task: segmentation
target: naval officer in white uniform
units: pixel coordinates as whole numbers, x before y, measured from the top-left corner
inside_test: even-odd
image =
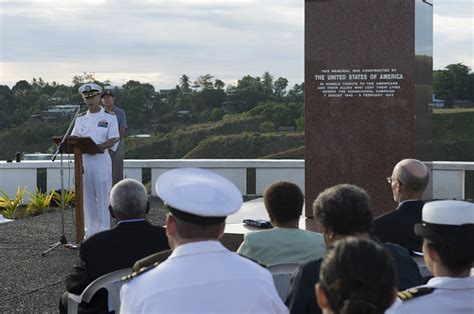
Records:
[[[422,211],[422,222],[415,225],[415,233],[423,238],[423,252],[425,262],[428,268],[434,275],[425,285],[399,292],[399,298],[396,303],[387,313],[447,313],[470,314],[474,313],[474,276],[469,276],[474,260],[474,204],[464,201],[446,200],[444,201],[436,201],[425,204]]]
[[[166,261],[132,276],[131,280],[121,288],[121,313],[289,313],[278,294],[270,272],[262,266],[227,249],[218,240],[224,232],[226,216],[238,211],[242,203],[242,196],[237,188],[229,181],[221,176],[206,170],[194,168],[184,168],[167,171],[158,178],[156,185],[157,194],[165,203],[169,210],[166,223],[168,240],[173,252]]]
[[[120,136],[119,133],[117,120],[114,114],[105,110],[100,105],[102,88],[98,85],[93,83],[88,83],[80,86],[79,91],[88,107],[88,111],[79,115],[76,119],[71,135],[83,137],[89,137],[105,152],[98,154],[83,154],[83,165],[84,169],[83,180],[83,191],[85,239],[89,238],[96,233],[110,228],[110,218],[108,209],[109,201],[109,193],[112,187],[112,169],[110,156],[108,153],[108,149],[115,145]]]

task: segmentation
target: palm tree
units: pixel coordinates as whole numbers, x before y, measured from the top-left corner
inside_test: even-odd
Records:
[[[181,88],[184,92],[188,92],[190,89],[190,77],[185,74],[183,74],[179,80],[180,82],[179,84]]]

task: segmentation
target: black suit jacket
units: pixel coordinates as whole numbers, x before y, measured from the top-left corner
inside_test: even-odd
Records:
[[[80,294],[92,281],[103,275],[123,268],[132,267],[137,260],[159,251],[170,249],[165,230],[162,226],[155,226],[146,221],[139,221],[137,222],[123,222],[118,224],[112,229],[100,232],[94,235],[82,243],[80,247],[78,263],[74,267],[72,272],[67,276],[66,283],[66,288],[69,293]],[[107,295],[105,290],[97,293],[93,298],[87,307],[90,311],[97,312],[102,312],[107,310]]]
[[[322,259],[318,259],[307,262],[299,266],[295,274],[289,294],[285,302],[291,314],[311,314],[322,313],[317,303],[314,287],[319,280],[319,276]],[[422,279],[418,267],[416,263],[409,254],[408,250],[398,245],[391,243],[384,243],[383,245],[393,257],[397,271],[397,287],[400,291],[422,284]]]
[[[415,201],[407,201],[398,206],[396,210],[390,212],[382,215],[374,219],[374,226],[373,235],[377,236],[382,243],[389,242],[398,244],[412,251],[422,252],[422,238],[415,235],[414,230],[414,224],[421,222],[421,215],[424,202],[420,200]]]

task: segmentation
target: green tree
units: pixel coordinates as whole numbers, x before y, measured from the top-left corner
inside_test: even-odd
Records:
[[[225,84],[222,80],[218,79],[216,79],[214,83],[214,86],[216,89],[220,89],[218,90],[224,89],[225,85]]]
[[[72,83],[75,85],[81,84],[89,82],[94,82],[96,81],[94,72],[88,72],[90,73],[83,72],[83,75],[77,75],[73,76]]]
[[[180,77],[179,81],[179,85],[182,91],[185,92],[189,92],[190,90],[190,77],[185,74],[184,74]]]
[[[470,72],[470,68],[460,63],[455,64],[451,64],[445,67],[445,69],[436,71],[433,72],[433,91],[437,98],[445,100],[448,105],[452,104],[457,100],[469,100],[474,101],[474,74]]]
[[[213,89],[213,83],[212,81],[213,77],[210,73],[199,76],[197,79],[194,83],[196,87],[202,89],[200,90]]]
[[[286,93],[286,89],[288,85],[288,80],[285,78],[281,77],[276,80],[275,81],[273,87],[275,96],[279,99],[283,98],[283,95],[284,97]]]
[[[274,79],[272,75],[267,71],[263,73],[262,80],[263,92],[266,94],[264,95],[271,96],[273,93],[273,81]]]

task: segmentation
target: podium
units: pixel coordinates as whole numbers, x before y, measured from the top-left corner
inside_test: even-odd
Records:
[[[75,232],[76,230],[75,239],[76,243],[80,243],[84,238],[84,225],[83,202],[83,167],[82,154],[92,154],[103,153],[104,151],[100,149],[94,141],[89,137],[68,136],[62,149],[63,153],[74,154],[75,189],[76,209],[75,213],[76,225]],[[58,145],[62,142],[62,137],[55,136],[51,139]]]

